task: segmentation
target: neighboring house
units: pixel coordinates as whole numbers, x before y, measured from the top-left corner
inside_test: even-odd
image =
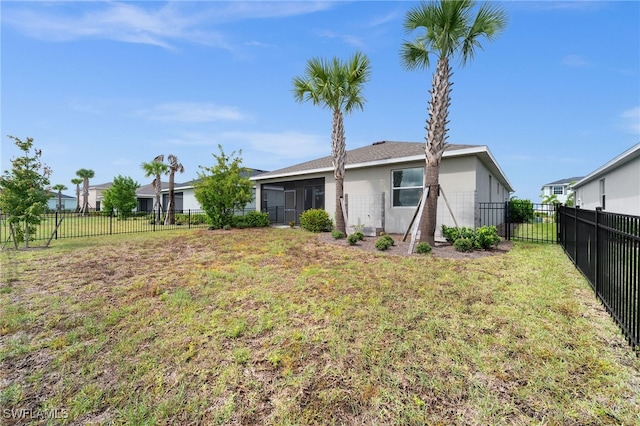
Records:
[[[541,197],[544,199],[551,196],[555,195],[559,203],[566,204],[567,199],[573,192],[571,185],[572,183],[576,183],[584,177],[572,177],[568,178],[559,180],[545,184],[541,188],[542,192]]]
[[[349,226],[360,225],[389,233],[404,233],[408,230],[416,209],[424,185],[425,167],[425,143],[381,141],[347,152],[344,186],[345,200]],[[514,190],[487,146],[449,144],[444,152],[440,169],[440,183],[444,197],[440,196],[438,204],[438,219],[436,235],[440,234],[441,225],[454,226],[454,221],[445,201],[445,196],[459,226],[476,227],[480,223],[479,202],[506,202]],[[269,213],[273,222],[287,224],[291,221],[298,223],[300,214],[307,209],[316,208],[324,209],[333,217],[335,210],[335,183],[331,156],[314,160],[255,176],[257,201],[261,210]]]
[[[102,183],[103,184],[91,185],[89,187],[88,198],[89,210],[101,211],[102,192],[112,186],[112,182]],[[82,190],[82,183],[80,186],[80,192],[81,206],[83,198]]]
[[[599,208],[608,212],[640,216],[640,143],[605,164],[574,184],[576,206],[585,209],[593,210]]]
[[[201,179],[197,179],[180,184],[176,183],[174,186],[174,194],[176,206],[175,211],[180,212],[190,210],[201,210],[202,207],[195,197],[195,185],[202,180]],[[163,183],[162,195],[163,199],[163,209],[167,208],[169,200],[169,192],[168,185],[165,187]],[[245,206],[244,211],[256,211],[255,196],[255,186],[253,189],[253,201]],[[250,178],[266,172],[263,170],[248,168]]]
[[[58,210],[58,204],[60,200],[61,202],[60,211],[72,211],[76,209],[77,205],[77,198],[63,194],[62,193],[60,198],[57,191],[50,191],[49,193],[51,198],[47,201],[47,209],[54,212]]]

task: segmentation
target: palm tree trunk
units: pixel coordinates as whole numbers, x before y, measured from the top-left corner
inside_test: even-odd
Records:
[[[335,200],[336,204],[335,217],[335,228],[341,232],[346,233],[346,224],[344,219],[341,201],[344,195],[344,182],[346,155],[346,146],[343,123],[343,116],[341,110],[334,110],[333,115],[332,138],[332,161],[334,169],[335,187]]]
[[[446,146],[448,117],[451,87],[450,78],[452,73],[447,56],[441,56],[438,61],[437,67],[433,77],[431,95],[429,103],[429,117],[427,121],[426,150],[426,164],[425,187],[429,192],[420,222],[420,241],[425,241],[432,245],[435,245],[435,236],[437,217],[437,206],[439,191],[439,172],[441,159]]]
[[[169,176],[169,194],[168,217],[168,224],[175,225],[175,220],[174,211],[175,207],[174,202],[174,177],[175,171],[172,169]]]
[[[83,206],[81,211],[86,215],[88,214],[88,204],[89,186],[89,182],[88,178],[84,178],[83,183]]]

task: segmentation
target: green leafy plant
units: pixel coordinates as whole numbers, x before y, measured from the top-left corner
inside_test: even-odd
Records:
[[[347,236],[347,241],[350,245],[354,245],[361,241],[359,237],[355,233],[353,234],[349,234],[351,235]]]
[[[469,252],[473,250],[474,246],[473,242],[471,239],[467,238],[458,238],[453,244],[454,248],[458,251],[463,252]]]
[[[481,249],[486,249],[492,246],[496,246],[500,243],[501,239],[498,234],[496,226],[483,226],[476,229],[474,236],[474,247]]]
[[[335,239],[340,239],[345,238],[345,234],[342,232],[338,230],[333,230],[332,233],[332,237]]]
[[[527,223],[532,221],[534,217],[534,210],[532,202],[530,200],[526,199],[521,200],[514,197],[510,200],[508,212],[510,221],[513,223]]]
[[[137,206],[138,202],[136,195],[136,190],[141,186],[130,177],[125,177],[118,175],[114,180],[111,187],[103,191],[103,208],[105,213],[112,214],[115,209],[117,212],[119,219],[126,219],[132,215],[132,210]]]
[[[359,241],[363,241],[365,240],[365,236],[363,232],[359,231],[356,231],[352,234],[355,235],[358,239]]]
[[[321,209],[309,209],[302,213],[300,217],[300,225],[302,228],[311,232],[327,232],[331,231],[333,227],[333,223],[328,214],[325,210]]]
[[[252,211],[243,216],[244,221],[251,227],[266,227],[270,226],[270,221],[268,213],[264,212]]]
[[[416,252],[420,254],[426,254],[431,252],[432,250],[432,246],[427,242],[420,242],[416,247]]]
[[[386,250],[392,246],[393,246],[394,242],[392,238],[390,236],[386,235],[381,237],[376,241],[375,246],[377,249],[382,251]]]

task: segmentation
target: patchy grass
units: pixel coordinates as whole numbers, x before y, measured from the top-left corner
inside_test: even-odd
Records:
[[[637,424],[640,420],[640,363],[595,299],[587,284],[557,246],[518,243],[505,255],[469,260],[442,259],[431,256],[398,257],[321,244],[316,235],[296,229],[252,229],[227,231],[185,230],[56,242],[50,249],[3,253],[0,298],[0,405],[6,424],[47,424],[238,424]]]

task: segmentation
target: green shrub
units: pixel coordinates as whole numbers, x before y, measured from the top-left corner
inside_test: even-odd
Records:
[[[340,239],[345,238],[345,234],[342,232],[338,230],[333,230],[332,233],[332,237],[335,239]]]
[[[378,250],[382,250],[380,251],[386,250],[394,244],[393,239],[386,235],[381,237],[376,241],[375,246]]]
[[[426,254],[431,252],[433,250],[432,249],[431,245],[427,242],[420,242],[416,247],[416,252],[420,254]]]
[[[354,245],[358,243],[359,240],[360,242],[360,238],[354,233],[355,234],[351,234],[347,237],[347,241],[350,245]]]
[[[471,239],[467,238],[458,238],[453,244],[455,249],[458,251],[463,252],[468,252],[472,251],[474,247],[473,242]]]
[[[448,241],[446,242],[452,243],[460,238],[464,238],[473,239],[474,237],[474,233],[473,229],[465,227],[458,228],[454,227],[447,227],[446,225],[442,225],[442,233],[443,237]]]
[[[396,243],[395,242],[391,236],[387,234],[383,235],[382,234],[380,238],[383,238],[389,241],[392,246]]]
[[[356,231],[352,234],[355,235],[358,239],[360,241],[364,241],[365,237],[364,233],[361,231]]]
[[[527,223],[532,221],[534,217],[534,210],[532,202],[529,200],[522,200],[514,198],[510,200],[509,205],[508,213],[510,222],[515,223]]]
[[[496,246],[500,243],[501,239],[498,235],[496,226],[483,226],[476,229],[475,233],[474,242],[474,247],[481,249],[486,249],[492,246]]]
[[[227,231],[231,230],[232,229],[231,225],[227,224],[223,226],[223,229]],[[210,229],[216,229],[212,227],[211,227]]]
[[[270,226],[270,221],[268,213],[264,212],[252,211],[243,216],[243,221],[247,223],[251,227],[266,227]]]
[[[321,209],[309,209],[302,213],[300,217],[300,225],[302,228],[311,232],[327,232],[332,230],[333,226],[332,220],[330,219],[329,215],[325,210]]]

